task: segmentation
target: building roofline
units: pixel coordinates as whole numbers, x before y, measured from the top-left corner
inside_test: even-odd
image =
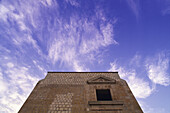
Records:
[[[60,72],[50,71],[46,72],[49,73],[119,73],[117,72]]]

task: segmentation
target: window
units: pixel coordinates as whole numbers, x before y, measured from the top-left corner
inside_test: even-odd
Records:
[[[112,101],[110,90],[111,89],[96,89],[97,102],[98,101]]]

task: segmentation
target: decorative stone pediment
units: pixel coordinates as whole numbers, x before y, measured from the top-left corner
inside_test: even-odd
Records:
[[[117,81],[108,77],[102,76],[103,75],[99,76],[98,76],[91,79],[86,82],[89,84],[115,84],[116,82]]]

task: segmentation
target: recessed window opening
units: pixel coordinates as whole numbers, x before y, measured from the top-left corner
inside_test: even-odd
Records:
[[[97,101],[112,101],[110,90],[111,89],[96,89]]]

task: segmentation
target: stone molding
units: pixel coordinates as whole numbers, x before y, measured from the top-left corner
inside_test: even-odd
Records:
[[[116,80],[114,79],[112,79],[108,77],[106,77],[102,75],[101,75],[99,76],[98,76],[88,80],[87,83],[90,84],[115,84],[116,82]]]
[[[124,104],[123,101],[89,101],[88,104],[91,105],[123,105]]]

